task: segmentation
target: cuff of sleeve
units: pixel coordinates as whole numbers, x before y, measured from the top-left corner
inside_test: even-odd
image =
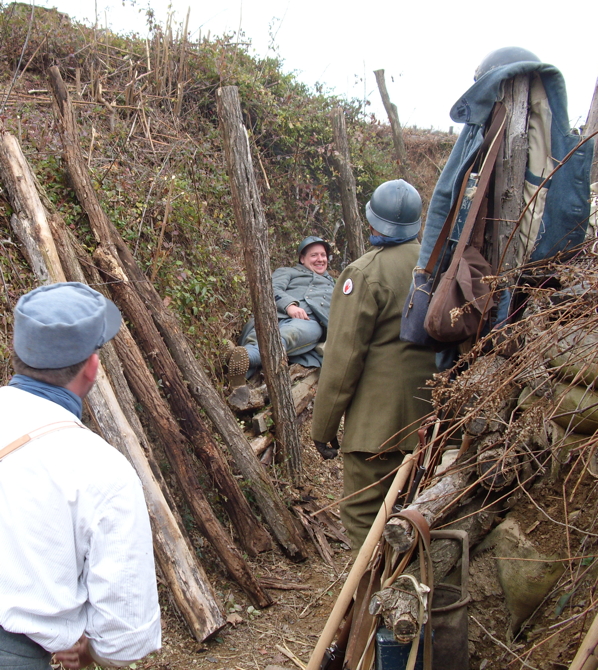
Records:
[[[277,303],[277,307],[281,310],[286,313],[287,310],[289,306],[294,305],[299,306],[299,302],[294,300],[290,300],[286,301],[285,300],[281,300]]]

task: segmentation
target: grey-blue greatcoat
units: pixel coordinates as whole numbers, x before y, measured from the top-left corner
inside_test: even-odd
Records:
[[[272,276],[272,282],[279,320],[289,318],[286,310],[290,304],[296,304],[305,310],[310,317],[314,317],[323,328],[327,328],[328,324],[332,294],[335,281],[326,271],[322,276],[299,263],[293,267],[283,267],[276,270]]]

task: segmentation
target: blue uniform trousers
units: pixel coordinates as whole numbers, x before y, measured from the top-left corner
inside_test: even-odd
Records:
[[[5,631],[0,625],[0,670],[51,670],[51,654],[44,649],[38,644],[25,635]]]

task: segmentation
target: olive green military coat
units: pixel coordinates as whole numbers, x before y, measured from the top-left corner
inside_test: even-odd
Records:
[[[336,436],[343,413],[345,418],[342,452],[356,451],[376,453],[383,444],[400,449],[413,449],[417,443],[417,431],[420,419],[430,411],[429,392],[424,387],[436,370],[433,351],[400,340],[401,314],[412,279],[412,270],[417,261],[420,245],[416,240],[399,245],[374,248],[346,268],[337,281],[332,298],[328,333],[324,357],[313,414],[312,439],[326,443]],[[399,438],[391,437],[401,431]]]

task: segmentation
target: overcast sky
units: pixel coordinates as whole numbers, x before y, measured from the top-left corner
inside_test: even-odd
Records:
[[[541,60],[559,67],[567,84],[571,125],[585,123],[598,75],[598,49],[593,38],[598,24],[598,1],[579,0],[572,5],[565,3],[539,3],[528,0],[477,1],[468,5],[440,0],[357,2],[334,0],[198,0],[191,6],[190,27],[193,39],[210,32],[212,36],[242,29],[258,54],[267,55],[274,35],[275,45],[287,71],[294,71],[302,81],[311,86],[320,81],[338,94],[371,100],[371,108],[381,119],[385,117],[372,71],[384,68],[391,100],[397,105],[401,124],[446,130],[453,124],[449,115],[450,107],[473,82],[473,72],[485,55],[496,48],[515,45],[532,50]],[[148,0],[140,0],[134,7],[129,0],[36,0],[41,6],[54,7],[78,19],[107,24],[115,31],[147,33],[144,10]],[[183,22],[190,3],[186,0],[149,0],[158,20],[165,21],[170,6],[179,25]]]

